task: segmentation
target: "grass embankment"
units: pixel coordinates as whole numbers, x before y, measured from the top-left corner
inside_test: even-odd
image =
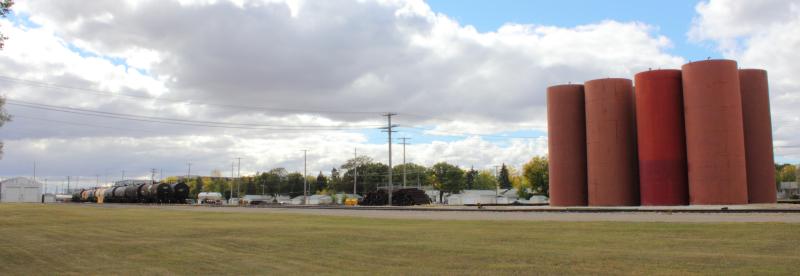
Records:
[[[277,274],[347,273],[378,274],[540,274],[719,274],[795,274],[800,263],[800,232],[797,225],[773,223],[731,223],[723,224],[570,222],[478,221],[391,220],[284,214],[199,212],[134,208],[96,208],[74,205],[16,205],[0,204],[0,274]]]

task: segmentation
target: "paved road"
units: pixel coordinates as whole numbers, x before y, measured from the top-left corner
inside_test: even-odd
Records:
[[[558,212],[535,212],[449,211],[444,212],[430,211],[382,210],[338,209],[277,208],[239,208],[235,207],[221,208],[216,208],[200,206],[161,206],[105,204],[101,207],[114,208],[155,208],[160,209],[205,212],[224,212],[278,214],[296,214],[359,217],[370,218],[399,219],[454,220],[494,220],[539,221],[609,221],[632,222],[690,222],[694,223],[741,222],[769,222],[800,223],[800,213],[672,213],[650,212],[624,212],[592,213]],[[98,207],[101,205],[85,205]]]

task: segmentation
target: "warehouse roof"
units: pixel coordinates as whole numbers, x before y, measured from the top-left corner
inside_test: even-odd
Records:
[[[12,178],[0,181],[0,185],[21,185],[30,187],[33,186],[41,187],[42,185],[40,182],[32,180],[28,178],[24,177],[14,177],[16,178]]]

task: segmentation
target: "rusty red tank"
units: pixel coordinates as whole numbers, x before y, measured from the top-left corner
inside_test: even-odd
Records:
[[[689,200],[691,204],[744,204],[748,203],[744,138],[740,86],[737,63],[731,60],[709,60],[689,63],[682,66],[683,94],[688,166]]]
[[[652,70],[635,74],[636,91],[635,95],[636,111],[640,196],[641,205],[688,205],[688,189],[686,163],[686,150],[684,125],[681,70]]]
[[[748,203],[776,203],[777,199],[776,193],[771,122],[767,71],[757,69],[741,69],[739,73],[740,88],[741,92],[743,124],[747,173]]]
[[[585,118],[584,89],[583,85],[560,85],[547,88],[548,143],[549,159],[549,193],[551,206],[585,206],[587,202],[586,159],[586,129]]]
[[[629,79],[609,78],[585,81],[587,160],[588,206],[610,206],[639,205],[638,179],[636,175],[637,159],[636,155],[634,109],[632,83]]]

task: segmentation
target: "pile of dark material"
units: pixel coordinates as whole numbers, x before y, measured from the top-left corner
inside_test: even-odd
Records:
[[[407,189],[403,189],[395,190],[392,194],[392,205],[397,206],[407,206],[429,204],[431,203],[430,198],[426,195],[424,191],[414,188],[409,188]],[[388,193],[384,190],[380,190],[376,191],[368,192],[366,197],[358,204],[364,206],[378,206],[387,205],[388,201]]]

